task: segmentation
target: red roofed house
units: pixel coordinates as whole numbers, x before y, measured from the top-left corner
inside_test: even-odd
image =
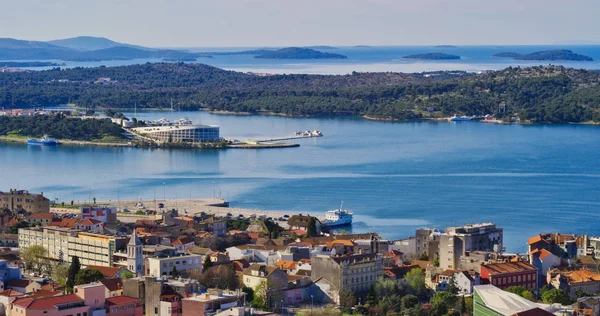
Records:
[[[483,284],[491,284],[501,289],[505,289],[511,286],[521,286],[528,290],[536,291],[538,287],[538,272],[536,267],[526,262],[519,261],[518,262],[493,263],[480,266],[481,273],[480,277]]]
[[[189,237],[182,237],[180,238],[175,240],[170,244],[174,247],[179,251],[183,252],[187,252],[188,251],[195,246],[195,241],[193,238]]]
[[[96,310],[104,310],[105,306],[104,287],[102,284],[89,284],[74,287],[74,294],[55,296],[40,298],[24,297],[15,299],[10,307],[11,315],[36,316],[66,316],[71,315],[92,316],[92,312]]]
[[[32,224],[38,222],[43,226],[47,226],[48,225],[53,221],[54,217],[54,215],[50,213],[34,213],[26,217],[26,221],[30,224]]]
[[[76,225],[76,229],[82,230],[83,231],[87,231],[95,233],[101,233],[103,230],[103,222],[100,221],[95,219],[87,218],[88,219],[83,219],[77,222]]]
[[[126,271],[130,271],[123,267],[109,267],[93,265],[88,265],[87,268],[90,269],[94,269],[99,271],[106,278],[121,278],[121,274]]]
[[[141,299],[127,296],[118,296],[114,297],[106,298],[105,307],[106,305],[106,316],[143,316],[143,307]]]
[[[547,272],[553,268],[561,265],[561,258],[560,258],[546,249],[537,249],[530,253],[530,264],[534,265],[538,270],[538,280],[542,281],[546,279]]]

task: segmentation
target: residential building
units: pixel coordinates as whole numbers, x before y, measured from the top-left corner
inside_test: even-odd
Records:
[[[393,241],[389,246],[390,251],[394,250],[403,253],[405,257],[410,260],[418,258],[417,253],[417,237],[409,237],[409,238],[402,240]]]
[[[547,277],[547,283],[552,287],[564,290],[569,294],[571,298],[576,299],[578,291],[595,295],[600,294],[600,274],[584,269],[571,271],[567,271],[558,269],[549,270]]]
[[[459,289],[459,294],[472,295],[474,287],[481,284],[480,274],[474,271],[470,270],[471,271],[459,271],[454,274],[455,281]]]
[[[90,205],[86,206],[81,206],[81,219],[91,219],[99,221],[103,223],[115,223],[117,220],[117,211],[116,206],[105,206]]]
[[[538,270],[538,282],[545,280],[548,271],[555,267],[561,266],[561,258],[560,258],[549,251],[543,248],[541,249],[536,249],[531,253],[529,254],[530,264],[534,265]]]
[[[321,255],[314,257],[311,261],[312,265],[311,278],[315,283],[322,278],[329,284],[328,295],[332,301],[339,303],[339,292],[343,289],[347,290],[358,296],[367,292],[377,279],[383,277],[384,268],[383,265],[383,258],[379,255],[373,253],[369,254],[363,254],[334,257]]]
[[[552,308],[548,305],[532,302],[516,294],[504,291],[492,285],[479,285],[474,287],[473,304],[473,315],[480,316],[498,316],[513,315],[517,316],[521,315],[528,316],[553,316],[554,314],[548,310]]]
[[[444,269],[458,269],[460,258],[465,256],[466,252],[475,251],[487,251],[502,252],[503,238],[503,230],[492,223],[479,223],[477,224],[467,225],[456,227],[452,227],[446,228],[444,233],[440,235],[439,246],[439,257],[440,267]]]
[[[84,231],[95,233],[102,233],[104,224],[103,222],[93,219],[84,219],[80,220],[75,224],[75,228],[79,230]]]
[[[171,242],[171,245],[176,248],[179,252],[187,252],[191,250],[191,249],[195,247],[195,241],[193,238],[189,237],[185,236],[187,237],[182,237],[175,240]]]
[[[106,312],[106,316],[143,316],[143,308],[142,299],[132,297],[124,296],[107,297],[105,302]]]
[[[321,225],[320,221],[316,218],[309,215],[297,214],[298,215],[293,215],[289,218],[288,223],[290,229],[295,230],[299,230],[308,231],[309,225],[311,218],[314,220],[315,226],[315,227],[317,234],[320,234],[321,230]]]
[[[481,272],[481,278],[482,284],[490,284],[502,289],[512,286],[521,286],[528,290],[537,291],[538,287],[537,272],[537,268],[531,264],[521,261],[516,262],[495,263],[483,265],[480,267]]]
[[[100,284],[89,284],[76,286],[73,294],[36,298],[29,296],[18,298],[13,301],[10,311],[10,315],[36,316],[40,315],[49,316],[68,316],[72,315],[89,316],[102,316],[106,315],[105,306],[104,287]]]
[[[10,315],[10,307],[14,300],[25,295],[24,293],[20,292],[10,289],[6,290],[3,290],[0,294],[0,315]]]
[[[199,316],[212,315],[218,311],[224,311],[239,306],[245,306],[245,293],[237,291],[236,292],[232,292],[214,289],[209,289],[207,293],[203,294],[198,294],[182,299],[182,316]]]
[[[9,262],[5,260],[0,259],[0,281],[1,281],[3,285],[5,285],[10,281],[16,279],[21,279],[22,276],[20,268],[16,265],[14,265]]]
[[[11,280],[3,284],[6,289],[11,289],[22,293],[29,294],[37,291],[41,289],[42,285],[38,282],[28,279],[11,279]]]
[[[18,246],[18,234],[0,234],[0,247],[4,247],[4,248],[8,247],[13,248],[17,248]]]
[[[47,226],[53,221],[54,217],[54,215],[50,213],[33,213],[25,218],[25,221],[29,223],[29,224],[40,223],[42,227],[43,226]]]
[[[134,132],[156,140],[160,142],[188,143],[211,142],[220,141],[219,132],[219,126],[213,125],[168,125],[166,126],[153,126],[133,128]]]
[[[218,219],[214,216],[211,216],[198,223],[198,229],[201,231],[209,232],[214,234],[219,237],[224,237],[227,233],[227,224],[226,220]]]
[[[165,276],[171,276],[174,269],[180,272],[182,271],[195,272],[201,272],[202,268],[202,257],[199,255],[181,255],[177,256],[174,256],[162,258],[147,258],[147,269],[145,273],[147,275],[159,278]]]
[[[105,287],[105,297],[107,298],[121,296],[123,295],[123,284],[122,279],[118,278],[111,278],[107,279],[102,279],[98,281]]]
[[[70,263],[73,256],[78,256],[82,265],[113,266],[113,255],[119,250],[125,249],[126,241],[126,237],[89,233],[74,229],[47,226],[39,228],[23,228],[19,229],[19,249],[22,250],[33,245],[40,245],[47,249],[49,258],[58,261],[63,261]]]
[[[115,278],[121,278],[122,273],[129,270],[124,267],[108,267],[104,266],[88,265],[87,268],[90,269],[94,269],[99,271],[104,277],[108,279]]]
[[[34,194],[24,190],[10,189],[9,193],[0,191],[0,209],[8,209],[14,212],[21,210],[24,210],[31,213],[49,213],[50,207],[50,201],[43,196],[43,192],[39,194]]]
[[[244,271],[242,275],[242,281],[244,285],[255,290],[262,285],[266,286],[268,305],[273,306],[278,302],[284,298],[282,290],[288,287],[288,275],[282,270],[280,268],[272,267],[260,264],[252,264],[249,268]]]

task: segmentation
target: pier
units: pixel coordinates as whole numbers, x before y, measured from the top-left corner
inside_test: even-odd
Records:
[[[275,142],[279,141],[290,140],[310,138],[323,137],[323,134],[318,130],[313,130],[315,131],[296,132],[296,135],[291,136],[287,136],[275,138],[263,139],[248,139],[247,142],[249,144],[257,144]]]

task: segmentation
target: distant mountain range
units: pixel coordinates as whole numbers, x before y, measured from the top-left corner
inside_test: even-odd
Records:
[[[203,57],[203,55],[186,51],[176,50],[156,49],[139,46],[120,43],[105,38],[97,37],[81,36],[77,37],[46,42],[38,41],[29,41],[10,38],[0,38],[0,60],[47,60],[52,59],[70,61],[124,60],[142,58],[167,58],[171,60],[194,60],[199,57]]]
[[[330,53],[322,52],[312,49],[306,48],[291,47],[287,48],[283,48],[278,50],[265,52],[254,57],[256,58],[267,59],[347,59],[347,56],[339,54]]]

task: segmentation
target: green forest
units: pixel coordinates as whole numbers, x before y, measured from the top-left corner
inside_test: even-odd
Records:
[[[346,75],[281,75],[261,76],[223,70],[202,64],[156,63],[129,66],[61,69],[34,72],[0,73],[0,107],[10,108],[51,106],[70,104],[92,108],[133,108],[134,104],[139,108],[168,108],[172,98],[176,107],[184,110],[201,108],[239,112],[260,113],[277,113],[301,116],[362,115],[381,119],[414,120],[424,118],[447,117],[455,114],[466,115],[496,114],[500,119],[517,115],[523,120],[538,123],[600,121],[600,73],[554,66],[507,69],[476,74],[457,71],[444,71],[428,73],[354,73]],[[95,83],[101,77],[112,78],[109,83]]]
[[[73,118],[60,114],[47,116],[16,117],[0,116],[0,135],[8,135],[32,137],[39,138],[46,134],[53,138],[86,141],[91,141],[105,139],[115,140],[124,138],[122,135],[123,131],[119,125],[112,123],[110,119],[87,119]]]

